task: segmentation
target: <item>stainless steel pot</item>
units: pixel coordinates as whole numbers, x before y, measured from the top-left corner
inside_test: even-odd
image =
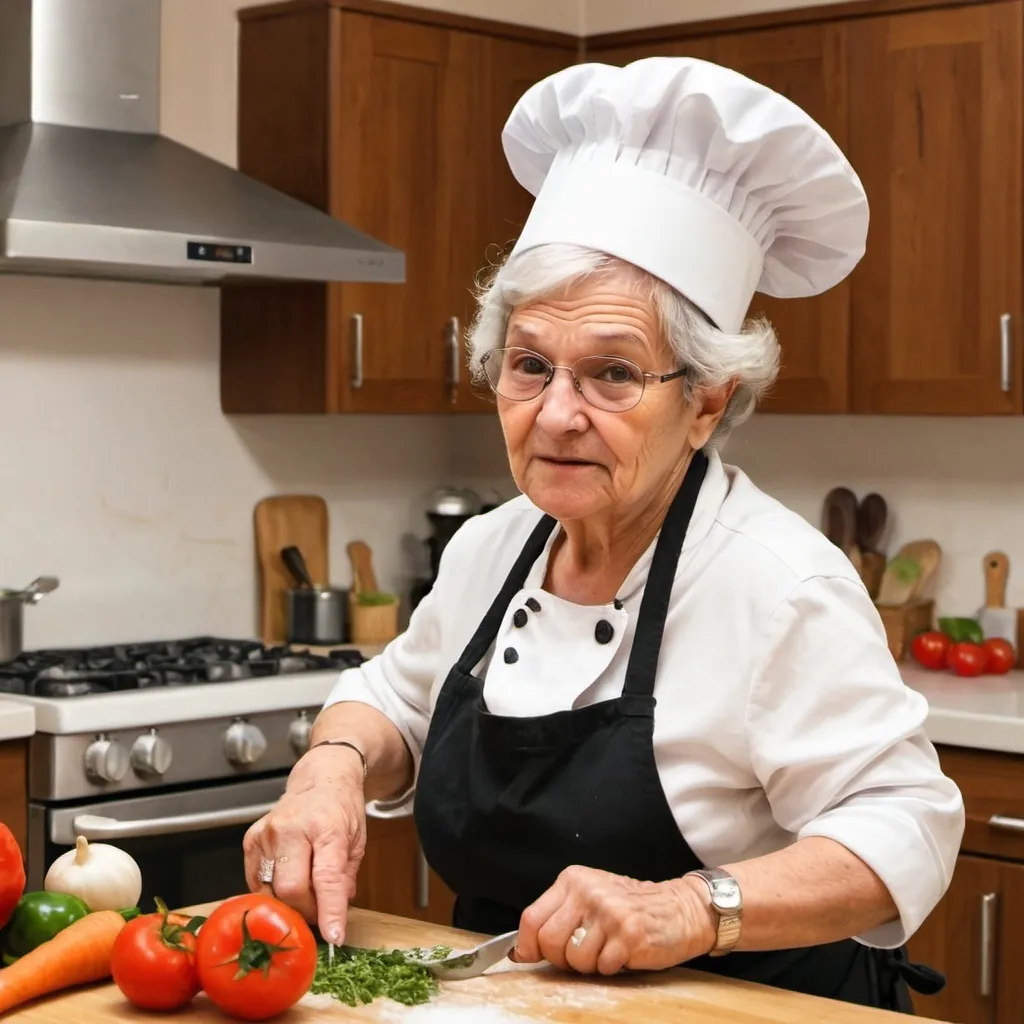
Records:
[[[56,589],[60,583],[57,577],[44,576],[38,578],[22,590],[0,589],[0,662],[9,662],[18,657],[23,651],[23,609],[26,604],[35,604],[46,594]]]
[[[316,586],[311,580],[301,550],[291,545],[281,550],[282,560],[299,585],[286,592],[287,610],[287,634],[289,643],[316,646],[330,646],[347,643],[349,631],[348,613],[349,591],[344,588]]]

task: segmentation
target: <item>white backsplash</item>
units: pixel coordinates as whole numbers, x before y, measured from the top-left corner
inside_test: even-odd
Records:
[[[429,490],[445,480],[448,462],[446,425],[440,420],[400,417],[224,417],[220,411],[218,373],[218,292],[200,289],[0,276],[0,405],[5,419],[0,457],[0,586],[22,585],[43,572],[60,576],[61,588],[26,613],[26,644],[33,646],[178,636],[201,632],[251,636],[256,628],[252,509],[268,493],[309,492],[324,495],[331,509],[333,581],[349,583],[345,542],[359,537],[372,545],[383,584],[404,589],[409,569],[401,551],[400,535],[410,530],[427,531],[420,504]]]

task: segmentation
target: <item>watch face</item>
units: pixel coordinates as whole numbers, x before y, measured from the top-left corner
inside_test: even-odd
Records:
[[[738,909],[742,906],[742,897],[740,888],[737,882],[732,878],[715,881],[713,889],[713,903],[721,910],[730,911]]]

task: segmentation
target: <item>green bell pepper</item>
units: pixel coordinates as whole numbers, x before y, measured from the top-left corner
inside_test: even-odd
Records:
[[[24,893],[2,933],[2,951],[5,962],[23,956],[52,938],[65,928],[90,913],[89,908],[80,898],[70,895],[44,891]]]

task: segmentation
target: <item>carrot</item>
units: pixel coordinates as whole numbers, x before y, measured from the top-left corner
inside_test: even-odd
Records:
[[[7,967],[0,970],[0,1014],[33,999],[75,986],[103,979],[109,976],[112,950],[117,937],[126,922],[117,911],[95,911],[79,919]]]

